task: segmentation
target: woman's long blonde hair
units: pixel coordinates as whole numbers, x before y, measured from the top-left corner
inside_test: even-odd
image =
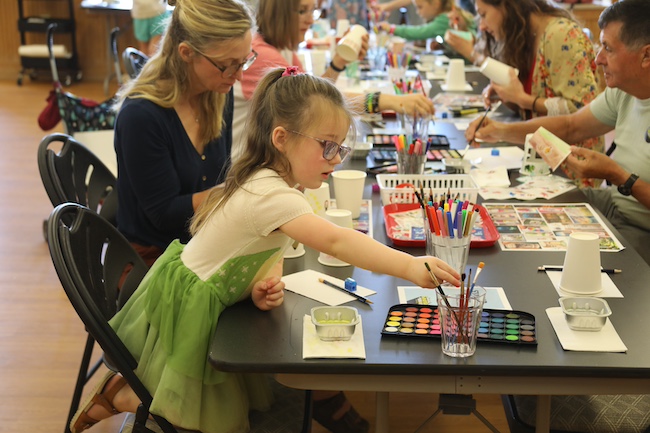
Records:
[[[141,98],[149,100],[164,108],[172,108],[187,90],[189,85],[188,74],[188,66],[181,57],[178,50],[180,43],[184,42],[197,51],[203,51],[217,43],[243,37],[253,26],[253,18],[247,5],[239,0],[168,0],[169,4],[175,6],[158,50],[147,62],[138,76],[122,87],[117,95],[115,107],[117,112],[126,98]],[[200,137],[201,142],[206,143],[220,136],[223,122],[223,112],[227,95],[214,92],[205,92],[200,99],[198,119],[201,126]]]
[[[318,115],[334,116],[336,109],[353,129],[352,136],[356,136],[353,111],[339,90],[327,79],[304,74],[282,76],[286,69],[278,68],[270,71],[260,82],[253,95],[247,126],[247,134],[242,156],[235,162],[229,171],[223,186],[215,187],[197,210],[191,222],[190,231],[194,236],[205,223],[213,212],[221,208],[246,181],[257,171],[264,168],[271,168],[284,178],[292,173],[288,159],[274,145],[272,141],[273,130],[278,126],[283,126],[286,130],[304,131],[310,123],[319,122]]]

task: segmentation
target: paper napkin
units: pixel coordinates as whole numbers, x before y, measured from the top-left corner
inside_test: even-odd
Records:
[[[361,318],[356,326],[355,331],[350,340],[346,341],[324,341],[320,340],[316,332],[315,326],[312,322],[310,315],[305,315],[303,321],[303,359],[316,358],[344,358],[365,359],[366,357]]]
[[[601,271],[601,281],[602,291],[592,295],[584,295],[587,296],[594,296],[602,298],[623,298],[623,295],[607,273]],[[560,289],[559,286],[561,280],[562,272],[560,271],[551,271],[547,270],[546,273],[553,284],[559,296],[576,296],[576,294],[566,292]]]
[[[627,352],[627,348],[617,333],[608,317],[603,328],[599,331],[594,332],[590,331],[575,331],[569,328],[561,307],[552,307],[545,310],[564,350],[594,352]]]

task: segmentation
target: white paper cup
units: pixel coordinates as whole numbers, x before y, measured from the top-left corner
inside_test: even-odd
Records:
[[[505,85],[509,84],[510,78],[509,71],[514,69],[517,75],[519,71],[512,67],[490,57],[487,57],[482,64],[480,68],[480,72],[492,81],[497,84],[501,85]]]
[[[285,249],[283,257],[286,258],[297,258],[303,256],[306,252],[302,243],[298,243],[294,248],[294,243],[292,243]]]
[[[366,176],[366,172],[358,170],[340,170],[332,173],[334,191],[337,209],[346,209],[350,211],[353,219],[358,218],[360,213]]]
[[[336,23],[336,38],[342,38],[348,30],[350,27],[350,21],[347,19],[338,19]]]
[[[465,90],[466,85],[465,70],[465,63],[463,59],[451,59],[448,67],[445,85],[447,91],[461,91]]]
[[[419,58],[420,62],[420,63],[424,69],[428,71],[432,71],[435,69],[437,56],[435,54],[431,53],[422,53]]]
[[[584,295],[591,295],[596,294],[602,291],[601,275],[600,244],[598,234],[589,232],[572,232],[569,238],[562,274],[559,286],[562,291],[573,294]]]
[[[320,187],[317,189],[305,189],[304,194],[307,200],[313,209],[315,214],[324,218],[329,207],[330,203],[330,188],[328,183],[322,182]]]
[[[347,228],[353,228],[352,215],[350,211],[345,209],[330,209],[326,211],[326,219],[335,224]],[[324,265],[336,267],[351,266],[349,264],[325,253],[321,252],[318,258],[318,262]]]
[[[363,36],[368,34],[367,30],[363,26],[356,24],[350,28],[350,31],[340,40],[335,52],[348,62],[351,62],[358,59],[362,44],[362,40]]]
[[[312,74],[316,76],[320,76],[326,72],[327,66],[327,53],[325,50],[313,49],[310,51],[311,65],[311,70]]]

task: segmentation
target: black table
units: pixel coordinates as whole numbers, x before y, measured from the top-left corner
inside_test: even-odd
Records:
[[[537,272],[537,265],[563,263],[564,252],[532,252],[503,251],[497,246],[470,250],[468,265],[474,269],[482,260],[486,265],[480,277],[480,285],[503,287],[513,309],[527,312],[536,316],[538,345],[534,347],[484,343],[479,342],[475,355],[466,359],[453,359],[442,354],[439,341],[381,335],[387,312],[391,306],[399,303],[396,286],[413,284],[406,281],[352,267],[338,268],[324,266],[317,262],[318,253],[309,249],[303,257],[285,260],[285,274],[311,269],[343,279],[351,276],[361,285],[377,291],[372,297],[373,306],[354,301],[348,304],[357,308],[362,318],[366,359],[302,359],[303,318],[318,302],[286,291],[284,306],[270,312],[260,312],[249,302],[242,302],[227,309],[222,314],[212,342],[209,358],[215,369],[232,372],[274,373],[280,382],[290,387],[321,390],[357,390],[377,392],[377,432],[388,432],[388,393],[392,391],[458,394],[520,394],[539,395],[537,407],[537,432],[549,432],[550,395],[638,393],[645,394],[650,388],[650,346],[648,342],[650,294],[646,284],[650,279],[650,268],[631,247],[617,253],[601,253],[602,267],[624,270],[611,278],[625,297],[607,299],[613,311],[611,322],[628,348],[628,353],[605,353],[564,351],[546,314],[546,308],[559,306],[557,293],[545,272]],[[385,231],[379,193],[372,193],[373,178],[369,176],[363,196],[373,200],[373,233],[376,240],[390,245]],[[464,148],[463,136],[451,123],[436,123],[436,133],[443,133],[453,139],[452,148]],[[556,203],[585,202],[584,195],[577,189],[550,200]],[[366,161],[349,161],[344,168],[363,168]],[[424,248],[397,248],[416,255],[424,255]],[[614,234],[625,244],[618,232],[610,226]]]

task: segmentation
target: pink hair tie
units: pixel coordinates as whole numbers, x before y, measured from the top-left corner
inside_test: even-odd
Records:
[[[300,74],[299,70],[297,66],[288,66],[282,74],[281,76],[283,77],[288,76],[295,76]]]

